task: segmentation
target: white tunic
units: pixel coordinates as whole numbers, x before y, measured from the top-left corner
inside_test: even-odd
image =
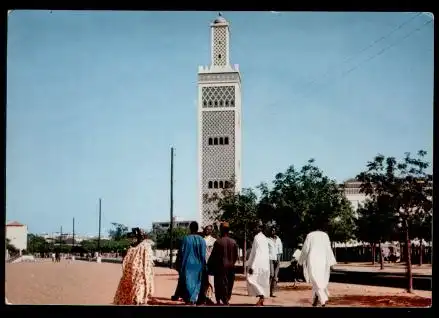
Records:
[[[329,237],[325,232],[319,231],[315,231],[308,234],[304,243],[298,263],[303,266],[304,276],[307,282],[313,284],[313,297],[318,294],[319,300],[323,305],[328,300],[329,294],[327,288],[329,283],[330,271],[331,266],[335,265],[336,261],[332,250]]]
[[[216,241],[216,239],[210,235],[209,235],[204,238],[205,239],[206,247],[206,260],[207,262],[209,258],[213,249],[213,247]]]
[[[262,296],[268,297],[270,293],[270,280],[269,282],[270,274],[269,250],[267,237],[260,231],[254,238],[249,258],[247,263],[248,267],[254,270],[252,274],[247,273],[247,287],[249,296]]]

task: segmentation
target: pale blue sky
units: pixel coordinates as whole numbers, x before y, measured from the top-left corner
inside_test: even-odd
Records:
[[[26,223],[33,232],[71,231],[72,217],[76,217],[76,231],[82,234],[96,234],[98,227],[98,198],[103,197],[103,228],[106,233],[112,221],[132,226],[150,227],[153,221],[169,220],[170,146],[176,146],[175,171],[175,215],[187,219],[197,218],[197,66],[210,64],[210,24],[217,12],[99,12],[15,11],[8,18],[7,100],[7,219]],[[433,23],[423,26],[431,17],[420,15],[362,53],[357,53],[411,18],[416,13],[315,13],[223,12],[231,24],[231,63],[240,64],[243,90],[243,187],[255,186],[262,181],[271,181],[276,173],[283,171],[291,164],[302,166],[310,158],[315,158],[317,164],[327,175],[340,181],[355,176],[376,153],[399,156],[408,151],[427,150],[432,159],[433,123]],[[422,28],[404,40],[400,40],[421,26]],[[382,50],[395,43],[391,49]]]

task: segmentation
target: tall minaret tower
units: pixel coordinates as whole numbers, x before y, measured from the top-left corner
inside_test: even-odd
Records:
[[[206,195],[210,196],[214,193],[221,195],[222,189],[231,185],[230,180],[235,177],[235,191],[239,191],[241,187],[241,79],[239,71],[239,65],[230,65],[230,37],[229,24],[220,14],[211,24],[211,66],[199,66],[198,75],[198,184],[198,194],[200,225],[205,226],[215,221],[215,216],[211,212],[218,209],[215,202],[205,202]]]

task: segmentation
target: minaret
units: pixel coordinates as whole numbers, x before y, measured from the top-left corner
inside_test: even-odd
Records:
[[[205,226],[214,222],[216,217],[211,212],[217,210],[215,202],[206,203],[205,196],[210,196],[214,193],[221,195],[223,188],[230,186],[230,180],[235,177],[235,191],[239,191],[241,187],[241,79],[238,65],[230,65],[230,35],[229,24],[220,14],[211,24],[211,66],[199,66],[198,75],[198,194],[200,225]]]

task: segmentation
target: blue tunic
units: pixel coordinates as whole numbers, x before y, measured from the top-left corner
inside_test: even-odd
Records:
[[[178,296],[180,296],[187,302],[196,303],[200,294],[206,269],[206,244],[204,239],[198,235],[191,234],[183,238],[179,251],[177,262],[177,267],[179,271],[179,280],[177,289]]]

